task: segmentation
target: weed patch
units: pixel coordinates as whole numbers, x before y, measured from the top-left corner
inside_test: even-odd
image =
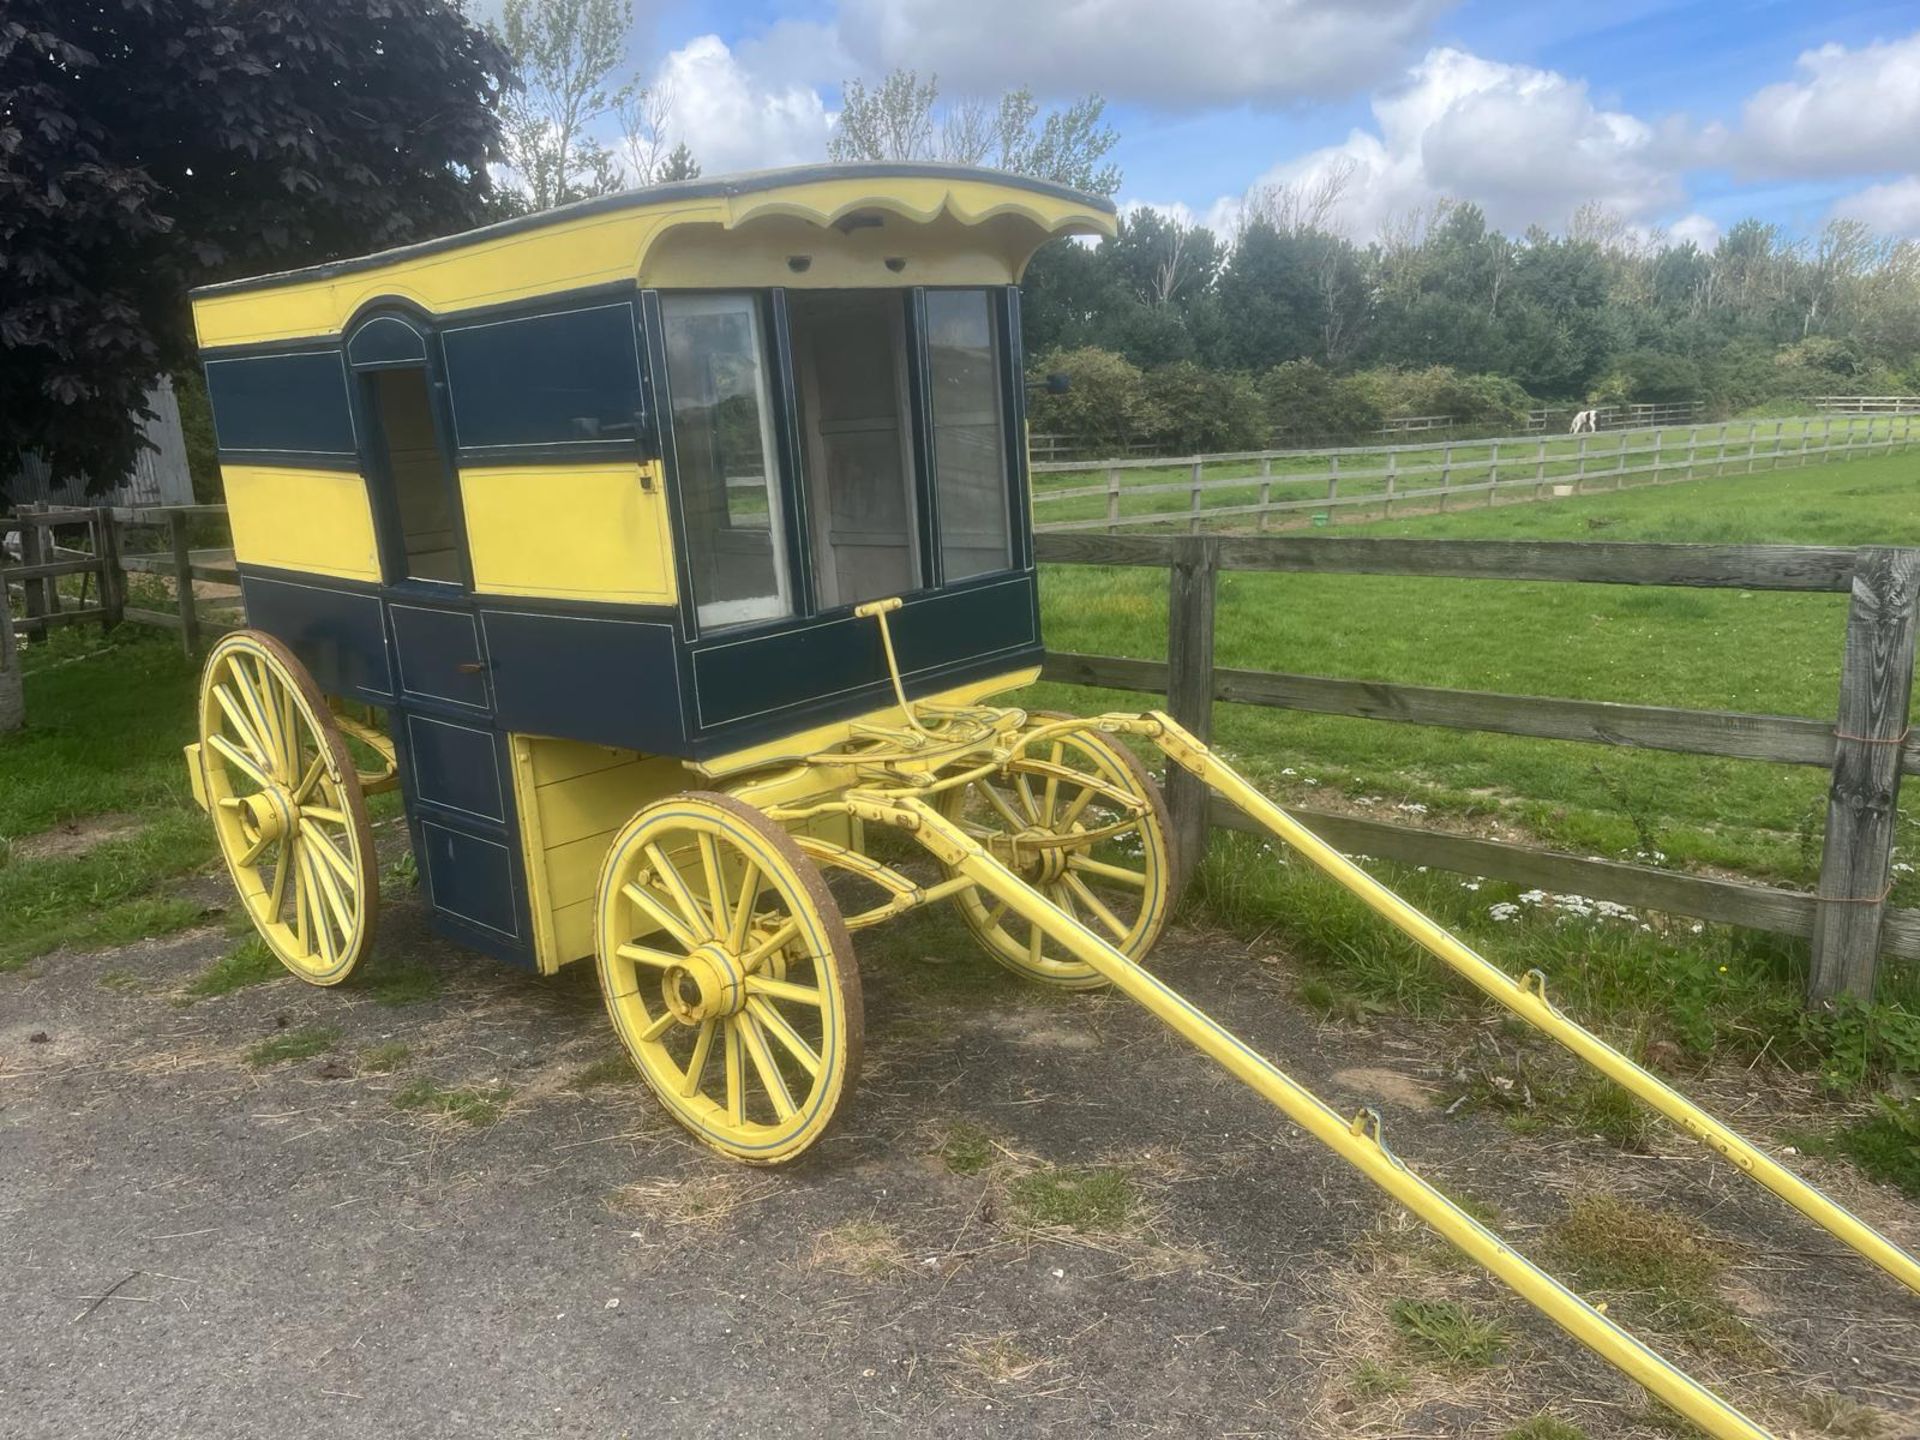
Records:
[[[1506,1432],[1501,1440],[1588,1440],[1587,1432],[1581,1428],[1542,1411]]]
[[[257,1044],[246,1052],[246,1064],[259,1068],[311,1057],[330,1051],[338,1041],[340,1031],[335,1027],[304,1027],[283,1032]]]
[[[1017,1177],[1009,1187],[1009,1198],[1015,1214],[1025,1223],[1036,1226],[1059,1226],[1081,1232],[1110,1233],[1123,1229],[1136,1212],[1138,1192],[1127,1172],[1119,1167],[1082,1167],[1078,1168],[1046,1168]]]
[[[1802,1148],[1818,1153],[1846,1155],[1870,1178],[1896,1186],[1911,1197],[1920,1198],[1920,1099],[1899,1100],[1884,1095],[1875,1097],[1875,1112],[1866,1118],[1838,1128],[1826,1136],[1802,1143]]]
[[[1544,1252],[1550,1268],[1572,1278],[1582,1289],[1601,1295],[1614,1310],[1658,1333],[1748,1358],[1766,1355],[1767,1347],[1716,1293],[1717,1282],[1724,1267],[1723,1256],[1692,1223],[1682,1217],[1606,1196],[1598,1196],[1580,1201],[1545,1233]]]
[[[888,1227],[874,1220],[854,1220],[814,1235],[809,1261],[812,1267],[859,1279],[878,1280],[910,1271],[910,1262],[902,1244]]]
[[[1389,1319],[1411,1349],[1430,1362],[1457,1371],[1483,1370],[1495,1363],[1509,1346],[1509,1332],[1502,1323],[1481,1317],[1457,1302],[1403,1298],[1394,1302],[1389,1311]]]
[[[388,1042],[362,1051],[356,1060],[357,1068],[364,1073],[371,1074],[391,1073],[411,1058],[412,1052],[410,1045],[403,1042]]]
[[[376,1003],[389,1007],[399,1007],[427,1002],[438,997],[443,987],[439,974],[428,966],[416,963],[380,964],[369,968],[365,981],[367,990]]]
[[[392,1103],[397,1109],[425,1111],[450,1117],[471,1125],[486,1126],[498,1121],[511,1090],[504,1086],[447,1088],[428,1077],[421,1077],[394,1093]]]
[[[186,994],[197,999],[226,995],[241,988],[285,978],[289,973],[258,934],[250,934],[223,957],[192,980],[186,987]]]
[[[986,1170],[993,1161],[995,1150],[992,1140],[984,1129],[970,1122],[958,1122],[949,1129],[938,1151],[941,1162],[949,1172],[959,1175],[976,1175]]]
[[[623,1086],[639,1082],[642,1077],[632,1064],[623,1056],[603,1058],[586,1065],[572,1075],[565,1084],[566,1089],[579,1092],[607,1086]]]

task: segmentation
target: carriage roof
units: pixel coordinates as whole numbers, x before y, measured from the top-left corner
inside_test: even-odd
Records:
[[[802,166],[660,185],[606,195],[450,236],[350,259],[197,288],[192,296],[201,346],[214,347],[337,334],[370,302],[400,298],[437,315],[624,281],[659,289],[776,285],[797,288],[1015,283],[1038,246],[1059,236],[1111,234],[1115,222],[1112,202],[1049,182],[959,165],[864,163]]]

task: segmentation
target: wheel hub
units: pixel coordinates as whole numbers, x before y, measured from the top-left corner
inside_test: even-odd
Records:
[[[295,832],[299,815],[298,808],[280,786],[276,785],[243,797],[239,811],[241,827],[250,845],[259,845],[281,839]]]
[[[717,944],[709,943],[690,952],[681,963],[667,968],[662,979],[662,997],[665,1008],[683,1025],[696,1025],[708,1019],[731,1015],[743,1008],[745,1001],[744,973],[735,958]]]
[[[1029,827],[1013,837],[1013,869],[1027,885],[1039,887],[1058,883],[1066,871],[1070,847],[1059,843],[1057,832],[1037,827]]]

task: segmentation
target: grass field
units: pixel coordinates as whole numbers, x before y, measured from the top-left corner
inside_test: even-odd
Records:
[[[1912,417],[1824,416],[1756,419],[1594,434],[1349,449],[1340,455],[1338,494],[1348,503],[1364,497],[1383,503],[1325,507],[1330,461],[1326,454],[1280,455],[1272,460],[1267,500],[1295,507],[1272,516],[1274,526],[1308,523],[1318,510],[1342,525],[1366,519],[1384,509],[1390,453],[1397,493],[1499,481],[1501,505],[1531,502],[1537,489],[1572,480],[1585,469],[1584,490],[1650,484],[1654,476],[1646,469],[1659,461],[1663,482],[1763,473],[1799,466],[1798,454],[1848,443],[1877,446],[1897,436],[1911,439]],[[1035,519],[1041,526],[1099,519],[1107,516],[1106,475],[1099,466],[1034,475]],[[1119,471],[1122,519],[1164,514],[1172,525],[1182,524],[1190,504],[1190,464],[1174,462]],[[1201,503],[1207,509],[1262,503],[1260,461],[1207,464]],[[1458,507],[1486,507],[1488,495],[1469,491],[1445,502]],[[1441,508],[1443,497],[1429,496],[1409,502],[1415,510]],[[1154,523],[1133,523],[1127,530],[1147,534],[1167,527]]]
[[[1225,666],[1530,694],[1823,717],[1837,705],[1845,596],[1387,577],[1230,573],[1221,576],[1216,657]],[[1827,777],[1817,769],[1507,737],[1222,704],[1215,709],[1215,742],[1277,798],[1303,804],[1350,804],[1402,824],[1443,816],[1475,830],[1585,853],[1808,886],[1817,878]],[[1498,884],[1380,865],[1381,874],[1514,970],[1541,964],[1580,1014],[1608,1017],[1621,1035],[1672,1038],[1698,1053],[1791,1047],[1805,945],[1681,923],[1643,929],[1641,918],[1585,917]],[[1920,544],[1920,458],[1898,455],[1789,471],[1356,526],[1349,533],[1384,536],[1745,543]],[[1272,929],[1327,960],[1327,982],[1309,999],[1334,1013],[1447,1004],[1454,988],[1408,948],[1386,938],[1342,894],[1241,837],[1219,837],[1196,889],[1213,912],[1246,929]],[[1042,576],[1045,635],[1051,649],[1164,658],[1168,577],[1153,569],[1051,566]],[[1839,1048],[1878,1059],[1844,1067],[1851,1078],[1920,1071],[1920,1032],[1906,1006],[1916,985],[1909,966],[1883,966],[1883,1015]],[[1152,698],[1042,683],[1026,693],[1025,704],[1059,709],[1139,708]],[[1920,875],[1897,857],[1895,904],[1920,904]],[[1903,853],[1920,848],[1911,814],[1900,825]]]

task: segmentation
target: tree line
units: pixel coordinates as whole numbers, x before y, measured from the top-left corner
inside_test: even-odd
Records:
[[[1639,232],[1600,207],[1583,208],[1562,233],[1501,234],[1472,203],[1441,202],[1362,245],[1335,229],[1339,175],[1309,192],[1279,186],[1249,196],[1238,232],[1230,237],[1147,208],[1122,217],[1117,235],[1096,245],[1057,243],[1037,255],[1023,282],[1025,340],[1037,372],[1063,370],[1085,380],[1080,393],[1036,401],[1035,426],[1111,441],[1127,438],[1183,448],[1241,448],[1276,430],[1310,438],[1367,434],[1387,416],[1433,414],[1494,428],[1531,403],[1614,404],[1700,401],[1719,414],[1818,394],[1911,393],[1920,389],[1920,245],[1878,237],[1859,221],[1836,219],[1804,242],[1757,218],[1736,223],[1710,248]]]

